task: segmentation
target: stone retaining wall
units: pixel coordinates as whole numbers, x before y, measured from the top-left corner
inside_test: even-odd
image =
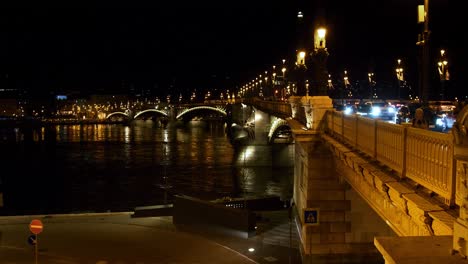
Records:
[[[452,210],[447,208],[433,199],[422,193],[405,181],[401,180],[388,169],[380,166],[370,159],[368,159],[344,145],[328,135],[321,136],[327,141],[334,155],[336,166],[336,170],[367,202],[391,227],[400,236],[453,235],[453,224],[456,218]]]

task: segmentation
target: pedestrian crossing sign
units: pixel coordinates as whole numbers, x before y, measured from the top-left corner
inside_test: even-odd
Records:
[[[308,226],[319,225],[319,208],[305,208],[303,211],[304,221],[304,225]]]

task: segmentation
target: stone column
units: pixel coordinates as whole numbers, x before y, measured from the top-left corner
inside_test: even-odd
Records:
[[[301,103],[302,96],[290,96],[288,99],[289,102],[291,106],[292,116],[292,118],[296,120],[305,125],[306,121],[304,113],[304,110],[302,106],[302,101]]]
[[[468,256],[468,134],[467,130],[468,126],[468,106],[465,106],[458,116],[457,120],[452,129],[452,134],[453,132],[455,142],[454,151],[454,157],[456,164],[456,204],[460,206],[459,218],[454,222],[453,239],[453,251],[465,258]]]
[[[332,109],[332,100],[327,96],[303,96],[290,98],[294,119],[288,120],[295,140],[295,158],[294,197],[297,216],[296,223],[298,223],[301,236],[301,254],[305,263],[312,259],[317,260],[332,252],[339,252],[344,247],[345,233],[349,225],[345,220],[345,211],[349,210],[349,201],[345,201],[345,188],[339,181],[333,170],[333,161],[332,154],[321,137],[322,130],[321,123],[325,121],[326,110]],[[320,212],[319,220],[320,226],[305,226],[302,213],[305,208],[319,208]]]
[[[302,106],[304,107],[304,111],[306,119],[306,127],[314,131],[322,131],[322,125],[321,127],[322,122],[325,122],[325,115],[327,110],[333,109],[332,99],[328,96],[314,96],[310,97],[306,96],[307,97],[302,97],[301,102]]]

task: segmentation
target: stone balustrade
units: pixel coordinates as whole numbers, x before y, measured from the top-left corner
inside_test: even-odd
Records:
[[[354,115],[346,115],[342,112],[330,111],[328,115],[327,128],[328,133],[336,138],[343,140],[346,144],[356,150],[364,153],[392,170],[402,178],[408,178],[421,185],[444,198],[446,204],[450,206],[455,204],[455,173],[453,156],[454,140],[451,133],[446,134],[419,129]]]
[[[253,105],[256,107],[269,113],[277,115],[279,117],[291,117],[292,115],[291,105],[288,103],[273,101],[267,101],[261,100],[257,98],[252,98],[248,99],[244,99],[243,102]]]

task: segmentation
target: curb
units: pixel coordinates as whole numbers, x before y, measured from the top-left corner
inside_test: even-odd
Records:
[[[82,213],[60,214],[53,214],[33,215],[29,215],[7,216],[0,216],[0,220],[17,219],[41,218],[59,218],[76,217],[97,216],[109,216],[128,215],[132,215],[135,213],[132,211],[128,212],[114,212],[92,213]]]

